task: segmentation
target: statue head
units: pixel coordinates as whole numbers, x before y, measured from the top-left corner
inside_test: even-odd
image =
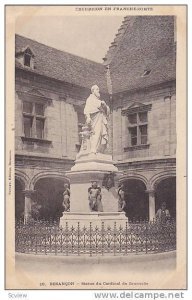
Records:
[[[106,188],[109,189],[112,187],[113,187],[114,183],[113,185],[113,179],[109,176],[106,184]]]
[[[92,187],[95,188],[97,188],[97,182],[95,181],[92,182]]]
[[[100,97],[99,87],[97,85],[93,85],[91,88],[91,93],[97,97],[97,98],[101,98]]]
[[[69,184],[67,183],[64,184],[64,189],[65,189],[69,188]]]
[[[163,211],[164,210],[166,209],[166,202],[165,201],[161,203],[161,207]]]

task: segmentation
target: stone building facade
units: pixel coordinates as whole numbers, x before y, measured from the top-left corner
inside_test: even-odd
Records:
[[[72,167],[81,142],[79,134],[84,122],[83,108],[86,99],[90,93],[90,87],[96,83],[100,88],[102,97],[107,102],[111,110],[110,123],[110,146],[108,150],[113,156],[114,164],[123,172],[120,181],[124,183],[126,202],[125,212],[129,219],[153,219],[162,201],[166,201],[172,217],[176,217],[176,71],[176,41],[174,31],[175,21],[173,16],[156,16],[154,17],[125,17],[124,21],[101,64],[49,47],[27,38],[16,35],[16,57],[15,86],[16,90],[15,115],[16,132],[15,137],[15,188],[15,212],[16,218],[27,217],[32,213],[41,218],[54,218],[62,216],[62,207],[64,183],[68,182],[66,171]]]

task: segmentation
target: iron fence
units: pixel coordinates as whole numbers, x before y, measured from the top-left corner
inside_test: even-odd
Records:
[[[15,235],[15,248],[16,252],[25,253],[42,254],[46,255],[50,254],[59,255],[78,255],[76,256],[85,255],[91,256],[106,255],[127,255],[130,253],[140,254],[138,253],[155,253],[176,250],[176,224],[173,220],[166,223],[154,222],[145,222],[133,223],[127,222],[125,226],[118,226],[116,222],[114,222],[113,226],[106,226],[103,221],[100,226],[95,226],[90,222],[88,227],[81,227],[79,222],[77,226],[69,226],[68,222],[66,222],[64,227],[60,227],[57,223],[53,222],[34,221],[24,225],[22,221],[16,224]]]

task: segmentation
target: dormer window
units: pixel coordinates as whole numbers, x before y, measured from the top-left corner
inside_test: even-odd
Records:
[[[26,47],[20,51],[16,53],[16,57],[19,62],[25,67],[32,68],[33,70],[34,66],[34,54],[30,47],[28,46]]]
[[[145,71],[144,69],[144,73],[140,76],[142,77],[145,77],[150,75],[151,71],[150,69],[146,69]]]
[[[31,65],[31,55],[27,53],[25,53],[24,56],[24,65],[28,67],[32,66]]]

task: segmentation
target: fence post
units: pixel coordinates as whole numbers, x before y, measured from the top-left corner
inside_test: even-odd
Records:
[[[98,253],[98,228],[96,224],[95,231],[95,252],[97,256]]]
[[[130,244],[131,254],[133,251],[133,226],[131,226],[130,235],[131,237]],[[132,225],[132,224],[131,223],[131,225]]]
[[[35,231],[35,254],[37,254],[37,236],[36,223],[34,227]]]
[[[113,234],[114,240],[113,246],[114,252],[114,257],[116,254],[116,222],[114,222],[114,230]]]
[[[55,255],[57,255],[57,229],[55,225],[56,224],[53,224],[54,228],[53,226],[54,230],[54,235],[55,245],[54,249],[55,247]]]
[[[136,226],[136,256],[138,253],[138,240],[139,242],[138,235],[138,223]]]
[[[119,252],[117,253],[121,254],[122,252],[122,229],[123,229],[120,224],[118,232],[119,240]],[[118,243],[118,238],[117,241]]]
[[[101,229],[101,235],[102,249],[101,248],[102,251],[102,257],[104,254],[104,222],[102,222]]]
[[[49,248],[51,254],[52,251],[52,228],[50,228],[50,232],[49,241]]]
[[[83,231],[83,253],[86,253],[86,228],[84,224]]]
[[[148,252],[148,222],[146,222],[145,233],[145,241],[146,255]]]
[[[77,232],[77,236],[78,240],[77,238],[78,245],[77,243],[78,250],[77,248],[78,252],[78,257],[80,254],[80,225],[78,221]]]
[[[69,244],[68,237],[68,222],[66,222],[66,229],[65,227],[66,231],[66,256],[68,256],[68,242]]]
[[[74,251],[74,227],[72,224],[71,231],[71,252],[73,255]]]
[[[91,257],[92,255],[92,222],[90,222],[89,233],[89,243],[90,247],[89,248],[89,253]]]
[[[161,231],[160,232],[160,252],[164,252],[165,248],[164,250],[165,247],[164,234],[164,226],[163,222],[161,222],[160,227]]]
[[[128,222],[126,222],[126,229],[125,233],[126,237],[125,235],[126,239],[126,244],[125,245],[126,247],[125,252],[127,256],[128,250],[127,252],[128,248],[127,250],[128,245],[127,241],[128,237]]]
[[[45,255],[47,255],[47,233],[45,230],[44,241],[45,242],[44,249]]]
[[[39,226],[38,230],[39,228],[39,238],[38,236],[39,244],[39,251],[41,254],[42,248],[42,240],[43,226]]]
[[[25,252],[30,253],[30,241],[27,241],[24,245],[25,248],[24,253],[27,253]],[[29,230],[26,231],[24,237],[25,235],[25,241],[27,237],[28,240],[28,236],[27,231]],[[28,230],[29,226],[28,223],[26,223],[24,228],[27,228]],[[26,248],[25,246],[26,244]]]
[[[62,255],[63,251],[63,231],[62,227],[59,226],[59,230],[60,240],[60,252]]]

